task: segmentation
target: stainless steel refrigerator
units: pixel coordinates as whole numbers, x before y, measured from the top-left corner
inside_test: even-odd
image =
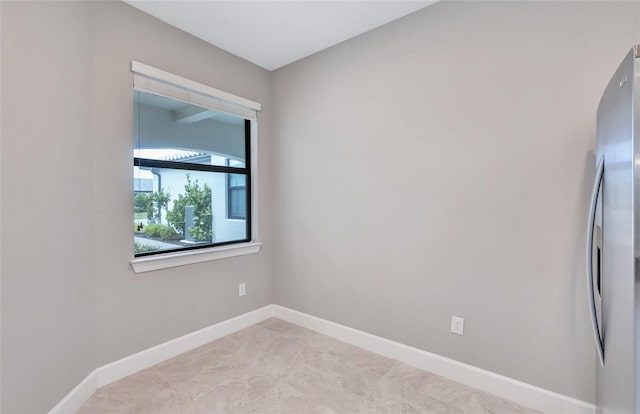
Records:
[[[599,104],[597,112],[597,145],[596,154],[597,172],[592,194],[587,237],[587,280],[589,304],[597,353],[596,402],[598,413],[640,413],[640,208],[640,46],[636,46],[627,54],[607,86]]]

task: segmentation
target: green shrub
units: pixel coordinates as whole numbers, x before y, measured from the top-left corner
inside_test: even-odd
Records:
[[[139,193],[134,195],[134,212],[137,213],[143,213],[141,212],[147,213],[147,218],[153,217],[153,195],[145,193]]]
[[[134,252],[137,253],[141,253],[153,251],[158,250],[154,247],[146,245],[136,242],[134,242]]]
[[[150,237],[161,237],[161,233],[163,228],[167,226],[165,226],[160,224],[149,224],[143,230],[144,234]]]
[[[134,218],[142,219],[146,218],[146,219],[159,221],[160,219],[162,210],[167,210],[171,195],[162,188],[159,192],[147,193],[139,193],[134,195]]]
[[[212,215],[212,190],[206,182],[201,188],[197,179],[192,182],[188,174],[186,174],[185,194],[179,194],[178,199],[174,201],[172,209],[167,214],[167,222],[183,235],[185,234],[185,208],[188,206],[194,206],[194,225],[188,229],[192,237],[198,241],[212,241],[213,234],[212,229],[213,216]]]
[[[181,240],[182,236],[170,227],[165,225],[159,224],[149,224],[143,230],[144,234],[150,237],[156,237],[165,240],[170,241]]]
[[[163,226],[160,230],[160,236],[162,240],[173,241],[182,239],[182,235],[181,235],[171,228],[167,226]]]

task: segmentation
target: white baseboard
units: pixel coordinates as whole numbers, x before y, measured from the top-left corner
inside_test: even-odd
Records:
[[[250,326],[273,316],[273,304],[261,308],[182,336],[113,362],[100,367],[93,371],[48,413],[51,414],[74,414],[81,406],[98,388],[113,382],[205,344]]]
[[[178,355],[250,326],[273,316],[273,305],[268,305],[264,307],[227,320],[185,335],[105,365],[97,369],[97,386],[101,387]]]
[[[98,388],[178,355],[272,317],[276,317],[335,338],[342,341],[385,356],[481,390],[503,397],[528,407],[552,414],[595,414],[595,407],[591,404],[575,399],[438,355],[300,312],[277,305],[269,305],[264,307],[202,329],[145,350],[95,369],[48,413],[51,414],[71,414],[76,412],[80,407]]]
[[[275,317],[338,339],[342,341],[388,357],[441,376],[513,401],[520,404],[546,413],[557,414],[595,414],[595,405],[569,397],[501,375],[422,350],[313,316],[277,305],[273,305]]]
[[[53,408],[49,412],[49,414],[74,414],[82,405],[97,389],[97,374],[96,376],[97,369],[95,369],[81,382],[73,389]]]

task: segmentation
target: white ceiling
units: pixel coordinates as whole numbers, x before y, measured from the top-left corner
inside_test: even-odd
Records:
[[[201,1],[123,0],[129,4],[163,21],[229,52],[270,70],[276,69],[437,2],[432,0],[340,1]]]

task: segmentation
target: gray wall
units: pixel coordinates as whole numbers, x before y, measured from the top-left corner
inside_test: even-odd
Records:
[[[274,73],[274,159],[287,161],[274,163],[276,250],[273,288],[277,303],[581,399],[593,402],[595,359],[585,297],[583,256],[587,202],[595,167],[593,156],[596,106],[607,81],[638,36],[638,3],[580,2],[443,2],[281,69]],[[448,333],[451,314],[466,317],[464,337]]]
[[[272,302],[270,223],[270,76],[269,72],[200,41],[121,2],[21,3],[2,2],[2,145],[1,162],[2,288],[2,413],[32,413],[48,411],[95,367]],[[133,92],[129,62],[133,59],[262,103],[264,110],[260,115],[260,233],[266,247],[258,254],[135,275],[129,265],[133,249],[131,229],[132,207]],[[237,283],[247,282],[247,296],[237,297]]]
[[[2,139],[1,164],[2,216],[1,318],[2,330],[1,364],[3,413],[33,413],[48,410],[95,367],[96,328],[95,323],[95,281],[93,273],[94,248],[91,241],[94,225],[92,193],[93,183],[92,172],[91,109],[88,105],[91,99],[91,48],[89,10],[86,4],[12,4],[3,2],[1,39],[2,67]]]

